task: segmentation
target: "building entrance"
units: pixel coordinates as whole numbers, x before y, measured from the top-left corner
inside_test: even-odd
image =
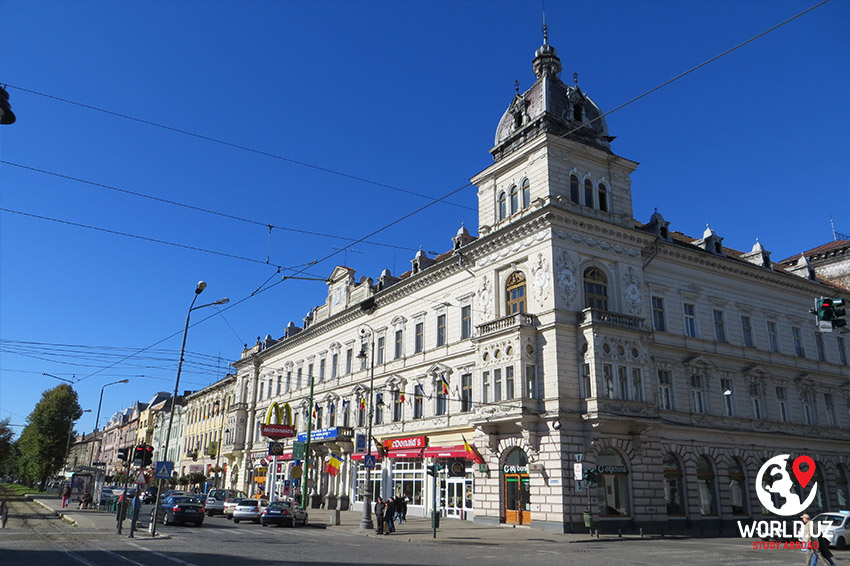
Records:
[[[503,494],[503,514],[505,523],[522,525],[531,524],[530,501],[530,479],[528,473],[527,457],[523,451],[517,448],[511,451],[506,459],[502,469],[503,480],[502,484]]]

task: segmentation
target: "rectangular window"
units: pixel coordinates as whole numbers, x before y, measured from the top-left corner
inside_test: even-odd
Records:
[[[337,377],[338,367],[338,362],[339,354],[335,352],[332,356],[331,367],[331,378],[335,378]]]
[[[441,346],[445,345],[446,341],[446,314],[442,314],[437,316],[436,339],[436,346]]]
[[[493,369],[494,387],[494,402],[498,402],[502,400],[502,390],[501,369]]]
[[[302,367],[298,367],[297,371],[296,384],[296,389],[300,389],[302,386]]]
[[[357,402],[359,405],[359,409],[357,412],[358,417],[357,419],[358,423],[357,427],[361,427],[365,426],[366,419],[367,413],[367,409],[365,403],[362,403],[362,398],[357,400]]]
[[[776,323],[772,321],[767,321],[767,326],[769,342],[770,352],[780,352],[779,345],[778,336]]]
[[[347,375],[352,372],[353,350],[354,349],[350,348],[346,351],[345,374]]]
[[[375,393],[374,419],[374,424],[383,424],[383,406],[384,408],[383,393]]]
[[[327,359],[323,358],[319,360],[321,361],[320,362],[318,380],[320,382],[324,381],[326,366],[326,360]]]
[[[685,330],[686,337],[697,337],[697,326],[695,304],[685,303],[684,302],[683,307]]]
[[[725,322],[724,311],[715,309],[713,312],[713,316],[715,333],[715,337],[716,341],[721,342],[726,342],[725,326]]]
[[[531,399],[534,399],[538,397],[536,378],[536,369],[534,365],[526,365],[526,396]]]
[[[783,422],[788,422],[787,399],[786,389],[783,387],[776,387],[776,394],[778,402],[780,419]]]
[[[632,400],[637,401],[644,401],[642,379],[642,373],[640,368],[632,368]]]
[[[805,424],[810,425],[816,424],[813,402],[812,399],[813,397],[810,391],[801,391],[801,398],[803,406],[804,420]]]
[[[754,347],[754,342],[751,322],[751,318],[749,316],[741,315],[742,339],[744,347]]]
[[[734,403],[733,396],[732,379],[725,378],[721,380],[721,387],[723,396],[724,416],[730,417],[734,416]]]
[[[515,395],[514,378],[514,366],[507,366],[505,369],[505,399],[513,399]]]
[[[490,387],[489,376],[489,372],[482,372],[482,402],[485,404],[489,403],[490,399],[489,397]]]
[[[847,365],[847,356],[845,346],[845,339],[842,337],[837,337],[837,343],[839,358],[841,365]]]
[[[343,427],[350,427],[350,411],[349,407],[350,403],[344,401],[342,409],[342,419]]]
[[[400,359],[403,354],[403,331],[398,329],[395,333],[394,350],[394,359]]]
[[[401,398],[402,392],[398,390],[393,392],[393,422],[399,422],[402,420],[403,408],[403,403]]]
[[[375,364],[384,364],[385,341],[385,337],[380,335],[377,339],[376,350],[377,348]]]
[[[763,417],[761,402],[760,389],[758,383],[750,383],[750,393],[753,419],[757,420],[761,420]]]
[[[694,413],[706,413],[707,411],[706,401],[704,388],[703,377],[698,374],[691,375],[692,401],[692,408]]]
[[[445,415],[447,407],[447,398],[446,394],[442,390],[442,388],[439,388],[436,397],[436,415]]]
[[[617,397],[624,400],[629,400],[628,368],[622,366],[618,366],[618,384]]]
[[[424,341],[424,323],[420,322],[415,325],[415,353],[420,353],[423,351]]]
[[[461,339],[466,339],[471,337],[472,333],[471,306],[468,305],[461,308]]]
[[[259,387],[259,392],[258,399],[262,400],[264,392],[264,387],[265,383],[264,382],[260,382]]]
[[[278,375],[277,377],[276,388],[276,395],[280,397],[282,386],[282,376]]]
[[[292,379],[292,373],[291,371],[287,371],[286,375],[285,386],[285,392],[287,393],[291,391]]]
[[[328,427],[336,427],[336,407],[334,403],[331,403],[328,408]]]
[[[653,325],[655,331],[666,331],[666,324],[663,298],[655,296],[651,298],[652,307]]]
[[[584,363],[583,368],[582,379],[583,389],[582,393],[585,398],[593,398],[593,393],[591,385],[591,367],[589,363]]]
[[[472,386],[472,374],[463,374],[461,377],[461,412],[467,412],[472,410],[472,395],[473,391]]]
[[[836,416],[834,404],[833,395],[831,394],[824,394],[825,408],[826,406],[827,426],[836,426]]]
[[[795,355],[799,357],[805,357],[805,350],[803,345],[801,331],[800,327],[792,327],[792,337],[795,351]]]
[[[357,356],[360,361],[360,370],[365,370],[367,366],[367,357],[365,354],[367,350],[367,344],[361,342],[361,347],[359,352]],[[374,354],[374,348],[371,353]]]
[[[818,360],[821,361],[825,361],[825,352],[823,338],[823,334],[819,332],[815,332],[815,337]]]
[[[417,384],[416,389],[414,396],[413,419],[421,419],[423,416],[423,395],[419,386]]]
[[[603,375],[605,391],[605,397],[610,398],[614,398],[615,394],[614,378],[613,373],[613,366],[610,364],[603,364]]]

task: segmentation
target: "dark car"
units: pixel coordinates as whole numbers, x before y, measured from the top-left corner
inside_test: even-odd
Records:
[[[204,508],[197,498],[190,496],[171,496],[162,500],[160,504],[156,509],[156,519],[166,525],[180,523],[192,523],[199,528],[204,520]],[[150,518],[152,522],[154,518],[154,511],[151,511]]]
[[[142,495],[142,503],[146,504],[150,504],[156,502],[156,492],[157,492],[156,488],[148,488]]]
[[[269,505],[262,513],[260,520],[261,525],[264,526],[275,524],[280,525],[295,526],[296,522],[306,526],[308,522],[308,513],[298,505],[289,501],[277,501]]]

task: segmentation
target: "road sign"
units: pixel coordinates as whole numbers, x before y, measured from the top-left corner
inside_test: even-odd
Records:
[[[168,479],[172,477],[174,462],[157,462],[155,466],[155,478],[160,479]]]
[[[355,448],[354,453],[361,453],[365,454],[367,451],[366,439],[366,435],[362,434],[356,434],[355,437]]]
[[[375,455],[371,455],[367,454],[368,455],[364,455],[364,467],[368,469],[374,469],[376,464],[376,459]]]
[[[303,460],[305,456],[305,442],[294,441],[293,444],[293,449],[292,456],[294,460]]]
[[[140,472],[137,477],[135,481],[135,484],[140,485],[145,485],[147,482],[145,477],[143,473]]]

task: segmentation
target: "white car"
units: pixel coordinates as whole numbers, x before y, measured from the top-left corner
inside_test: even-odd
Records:
[[[266,499],[257,499],[249,498],[241,500],[235,508],[233,514],[233,522],[238,523],[241,521],[250,521],[260,523],[263,511],[269,506],[270,502]]]
[[[839,511],[819,514],[812,521],[816,523],[822,523],[828,526],[820,533],[829,541],[830,545],[839,549],[845,549],[850,541],[850,511]]]

